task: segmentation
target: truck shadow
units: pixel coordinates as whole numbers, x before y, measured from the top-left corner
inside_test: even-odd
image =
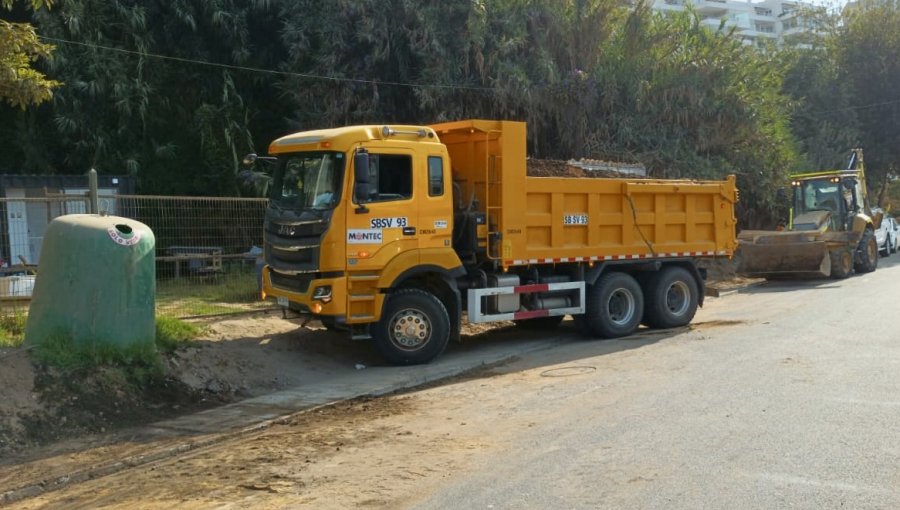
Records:
[[[478,356],[479,352],[501,349],[506,351],[509,355],[505,361],[496,364],[501,365],[515,360],[518,367],[524,361],[524,369],[575,361],[644,347],[673,337],[701,326],[698,324],[685,327],[662,330],[642,328],[632,335],[616,339],[589,338],[577,331],[572,320],[568,319],[557,328],[552,330],[530,330],[524,327],[510,326],[500,327],[481,333],[463,336],[461,343],[450,345],[445,353],[436,363],[440,364],[445,357],[451,363],[455,357]],[[479,377],[478,371],[474,371],[470,377]]]
[[[855,274],[846,279],[840,280],[825,278],[816,278],[802,279],[796,278],[774,279],[768,280],[739,289],[738,292],[749,294],[759,294],[789,292],[804,289],[840,289],[847,282],[852,282],[858,279],[873,276],[880,276],[879,271],[889,270],[900,265],[900,256],[895,255],[888,257],[881,257],[878,266],[875,272],[863,274]]]
[[[546,367],[550,373],[540,375],[548,377],[561,377],[569,375],[578,375],[586,370],[592,371],[596,368],[585,363],[591,359],[646,347],[684,335],[700,331],[704,334],[691,337],[692,341],[709,339],[708,330],[742,325],[744,321],[730,320],[713,320],[693,323],[688,326],[661,330],[642,328],[632,335],[616,339],[594,339],[585,337],[575,330],[573,322],[567,319],[556,331],[549,333],[553,343],[545,344],[543,348],[531,350],[525,349],[521,354],[502,362],[476,370],[448,380],[443,383],[455,382],[461,379],[467,380],[492,377]],[[448,354],[452,355],[458,352],[475,351],[496,342],[508,341],[512,336],[513,341],[531,338],[547,341],[548,335],[537,332],[524,332],[517,328],[509,327],[491,334],[474,335],[462,344],[452,349]],[[557,367],[566,364],[573,366]]]

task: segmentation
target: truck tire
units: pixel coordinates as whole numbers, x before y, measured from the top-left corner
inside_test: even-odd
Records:
[[[640,286],[634,278],[626,273],[616,272],[604,274],[594,285],[589,288],[586,300],[586,312],[580,321],[589,336],[605,338],[616,338],[632,334],[639,326],[643,316],[644,300]]]
[[[831,258],[831,278],[836,279],[843,279],[849,277],[853,272],[853,259],[852,250],[844,248],[833,251],[829,254]]]
[[[430,293],[417,289],[400,289],[387,298],[381,320],[373,325],[371,333],[377,350],[389,362],[395,365],[407,365],[422,364],[430,362],[444,351],[449,341],[450,333],[450,322],[449,315],[443,303]]]
[[[857,259],[854,270],[858,273],[868,273],[873,271],[877,268],[879,252],[874,233],[871,229],[867,229],[864,233],[859,245],[857,252]]]
[[[653,328],[669,328],[683,326],[689,324],[695,315],[698,306],[699,296],[698,284],[692,274],[682,267],[670,266],[659,271],[652,275],[644,288],[645,305],[644,314],[644,323]]]
[[[516,326],[525,329],[531,329],[544,330],[544,331],[557,329],[565,318],[561,315],[559,316],[550,316],[531,319],[517,320],[513,321]]]

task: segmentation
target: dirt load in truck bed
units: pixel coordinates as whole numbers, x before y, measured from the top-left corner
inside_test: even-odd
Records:
[[[567,161],[529,158],[527,162],[527,175],[534,177],[576,177],[599,178],[641,178],[641,176],[623,172],[618,172],[612,169],[620,168],[624,170],[630,170],[642,167],[638,164],[622,163],[592,160],[584,162],[592,167],[600,166],[605,168],[587,170],[578,166],[574,166]]]

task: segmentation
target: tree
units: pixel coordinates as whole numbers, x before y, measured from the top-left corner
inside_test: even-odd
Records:
[[[165,194],[231,195],[238,192],[236,177],[241,155],[254,150],[252,132],[265,141],[284,131],[273,75],[235,70],[228,65],[275,69],[281,56],[278,41],[271,32],[278,25],[267,1],[227,0],[125,1],[89,0],[60,0],[54,10],[35,12],[35,23],[45,34],[74,43],[59,45],[50,68],[68,84],[58,93],[50,110],[33,114],[41,119],[30,124],[54,131],[55,136],[45,138],[34,132],[31,138],[53,157],[32,171],[81,173],[92,166],[105,173],[124,173],[136,176],[140,191]]]
[[[0,19],[0,99],[15,107],[24,108],[31,105],[37,105],[52,98],[54,88],[58,87],[61,83],[49,79],[42,73],[31,66],[40,57],[46,58],[50,56],[54,46],[40,42],[33,27],[26,23],[14,23]],[[50,6],[52,0],[31,0],[31,8],[36,9]],[[1,0],[0,7],[8,11],[13,9],[13,0]]]
[[[750,216],[760,222],[775,209],[773,189],[797,163],[788,121],[791,105],[781,91],[784,66],[778,59],[740,44],[725,30],[710,30],[691,13],[665,19],[642,4],[632,7],[615,0],[231,0],[60,0],[53,10],[33,13],[41,32],[65,41],[56,51],[49,70],[67,83],[48,107],[22,113],[18,123],[0,123],[0,162],[24,162],[26,171],[80,173],[93,165],[102,171],[136,175],[142,193],[236,194],[235,175],[242,152],[265,153],[265,144],[285,132],[360,123],[426,123],[465,118],[495,118],[528,121],[528,152],[535,157],[640,160],[658,177],[717,178],[737,172]]]
[[[840,36],[834,41],[836,62],[839,70],[839,79],[847,83],[854,101],[850,108],[858,119],[860,136],[865,153],[869,183],[873,189],[885,189],[889,174],[900,171],[900,96],[897,85],[900,81],[900,62],[896,57],[900,52],[900,8],[891,3],[857,11],[847,20]]]

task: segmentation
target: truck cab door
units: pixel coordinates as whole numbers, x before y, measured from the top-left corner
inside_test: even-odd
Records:
[[[392,148],[370,148],[368,154],[368,182],[365,199],[360,203],[355,192],[346,219],[346,252],[348,283],[348,323],[365,322],[373,316],[377,303],[377,282],[383,270],[391,260],[408,252],[417,258],[418,238],[417,228],[419,208],[416,200],[414,172],[414,156],[411,151]]]

